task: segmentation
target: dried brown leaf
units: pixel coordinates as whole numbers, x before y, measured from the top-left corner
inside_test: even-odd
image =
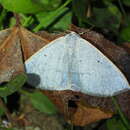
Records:
[[[102,109],[90,107],[86,105],[84,105],[80,103],[78,103],[78,108],[73,117],[72,120],[71,120],[74,125],[82,126],[98,121],[102,119],[111,118],[113,114],[111,112],[107,112],[100,110]]]
[[[128,42],[124,43],[120,46],[124,48],[125,48],[128,53],[130,54],[130,43]]]
[[[26,60],[41,48],[46,45],[46,44],[50,42],[49,40],[44,38],[44,39],[37,35],[33,33],[22,27],[20,27],[19,32],[19,34],[21,42],[23,52],[24,58],[24,60]]]
[[[8,29],[1,31],[0,32],[0,83],[8,81],[14,76],[18,74],[19,73],[24,71],[24,61],[27,59],[42,47],[48,43],[49,41],[40,37],[21,27],[13,27],[12,29]]]
[[[14,75],[18,74],[18,73],[23,71],[24,70],[22,56],[20,41],[17,34],[18,30],[17,28],[13,28],[11,32],[8,32],[8,30],[5,30],[5,35],[1,35],[3,36],[3,39],[1,41],[3,40],[3,43],[1,43],[0,50],[0,83],[2,82],[9,81],[12,77]]]

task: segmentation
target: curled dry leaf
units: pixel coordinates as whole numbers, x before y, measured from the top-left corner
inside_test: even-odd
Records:
[[[24,71],[24,61],[34,53],[40,49],[40,48],[46,44],[47,44],[48,40],[41,38],[41,37],[34,34],[21,27],[14,27],[11,29],[7,29],[0,32],[0,83],[8,81],[14,76],[18,74],[19,73]]]
[[[80,126],[84,126],[84,125],[92,123],[98,121],[102,119],[111,118],[113,114],[109,112],[106,112],[98,108],[95,108],[84,105],[80,103],[76,104],[78,105],[78,108],[71,120],[73,124]]]
[[[15,74],[24,70],[23,65],[22,55],[20,43],[20,40],[17,34],[18,30],[18,28],[13,28],[13,29],[10,33],[10,30],[7,30],[3,31],[6,35],[3,36],[5,37],[1,39],[4,40],[0,42],[2,42],[0,48],[0,83],[2,82],[9,81],[13,74]],[[2,36],[1,34],[0,37]],[[8,37],[7,35],[8,33]]]
[[[41,36],[36,35],[29,31],[24,28],[20,27],[19,32],[19,37],[21,41],[22,50],[23,50],[24,61],[26,60],[41,48],[45,45],[51,41],[45,38],[39,37]]]
[[[43,93],[49,97],[52,102],[56,105],[60,112],[61,113],[65,116],[64,117],[66,120],[67,121],[74,124],[74,125],[83,126],[88,124],[93,123],[102,119],[104,119],[112,117],[113,113],[112,109],[111,108],[111,104],[108,104],[108,108],[100,107],[102,106],[98,104],[94,108],[92,102],[90,105],[86,100],[86,95],[79,92],[75,92],[69,90],[65,91],[42,91]],[[89,98],[91,98],[90,96]],[[102,100],[103,102],[103,99]]]

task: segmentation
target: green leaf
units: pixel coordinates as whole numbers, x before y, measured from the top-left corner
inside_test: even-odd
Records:
[[[31,96],[29,96],[33,106],[38,110],[41,112],[43,112],[49,114],[56,114],[57,113],[57,109],[53,103],[49,100],[47,96],[44,95],[40,92],[35,92],[31,94],[28,94]]]
[[[53,11],[49,12],[46,12],[40,13],[37,15],[36,16],[38,19],[40,23],[40,24],[33,29],[34,32],[36,32],[40,30],[42,28],[46,28],[51,24],[58,18],[68,10],[69,9],[65,7],[73,0],[67,0],[66,2],[57,9]]]
[[[127,128],[128,129],[130,129],[130,124],[128,120],[125,116],[123,112],[121,110],[120,106],[117,102],[116,97],[111,97],[113,104],[114,104],[117,111],[120,117],[120,119],[122,122]]]
[[[36,32],[41,28],[46,28],[51,24],[60,16],[68,10],[68,8],[58,8],[57,10],[50,12],[45,12],[37,14],[36,16],[40,23],[34,30]]]
[[[126,28],[123,28],[120,33],[120,37],[122,41],[126,42],[130,42],[130,26]]]
[[[51,30],[58,30],[63,31],[69,29],[69,25],[73,22],[71,21],[72,17],[72,12],[68,11],[69,12],[65,13],[66,14],[62,16],[54,25],[54,26],[51,27]]]
[[[130,0],[122,0],[123,4],[127,6],[130,6]]]
[[[73,10],[78,19],[82,20],[80,19],[84,20],[86,17],[86,13],[87,9],[86,4],[87,6],[89,4],[89,0],[73,0],[72,3]]]
[[[57,4],[59,5],[60,0],[55,0],[55,2],[57,1],[58,3],[55,5],[52,0],[46,4],[47,3],[43,2],[48,0],[0,0],[0,5],[1,3],[3,7],[8,10],[13,12],[20,13],[35,13],[40,12],[45,10],[49,10],[53,8],[54,10],[54,7],[57,7]]]
[[[61,0],[32,0],[32,1],[40,3],[47,7],[47,10],[50,10],[55,9],[61,4]]]
[[[16,18],[15,17],[11,17],[9,21],[9,27],[12,27],[16,25]]]
[[[104,28],[105,30],[105,28],[116,33],[116,31],[117,33],[120,26],[121,18],[121,14],[118,8],[115,6],[111,4],[106,8],[93,8],[93,17],[92,17],[89,19],[87,20],[92,23],[97,27]]]
[[[18,128],[9,128],[1,127],[0,125],[0,130],[18,130]]]
[[[5,109],[2,107],[0,107],[0,116],[1,116],[5,113]]]
[[[7,13],[8,12],[4,9],[3,9],[0,14],[0,30],[4,29],[4,25],[3,24],[5,17]]]
[[[102,0],[105,2],[112,2],[117,0]]]
[[[113,119],[108,119],[106,123],[107,127],[107,130],[128,130],[125,126],[120,119],[116,118],[118,119],[114,118],[111,118]]]
[[[22,87],[27,80],[27,76],[23,73],[24,74],[20,74],[18,75],[8,83],[6,85],[0,86],[0,95],[1,97],[5,97],[8,96],[17,91]]]

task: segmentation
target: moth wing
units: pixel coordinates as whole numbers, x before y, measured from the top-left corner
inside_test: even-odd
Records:
[[[29,58],[25,63],[26,72],[30,75],[29,77],[28,83],[33,86],[37,86],[38,88],[50,90],[62,90],[71,89],[70,86],[67,85],[68,78],[67,73],[68,75],[68,62],[66,58],[65,60],[65,55],[67,54],[65,37],[60,37],[39,50],[39,51]]]
[[[76,39],[77,44],[81,44],[78,46],[78,52],[76,53],[77,55],[76,57],[78,65],[79,73],[80,86],[81,92],[92,95],[101,96],[112,96],[127,90],[130,89],[129,83],[128,82],[123,74],[101,51],[100,52],[97,48],[87,41],[79,37],[77,37],[77,41]]]
[[[125,77],[122,73],[108,58],[89,42],[81,38],[76,34],[73,32],[65,36],[57,39],[53,41],[52,42],[41,49],[25,62],[25,65],[27,73],[33,73],[38,76],[40,77],[39,83],[37,85],[36,83],[37,79],[31,80],[34,78],[30,78],[29,83],[34,86],[36,86],[43,89],[52,90],[67,90],[67,89],[76,91],[80,91],[87,94],[99,96],[112,96],[122,91],[128,90],[129,89],[129,85]]]

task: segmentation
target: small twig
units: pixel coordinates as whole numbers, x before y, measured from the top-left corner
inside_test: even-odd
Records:
[[[127,16],[124,8],[121,1],[122,0],[118,0],[118,1],[120,8],[121,11],[124,16],[125,20],[127,20]]]
[[[20,20],[20,16],[18,14],[14,13],[14,16],[16,20],[16,26],[20,26],[21,24]]]
[[[14,125],[14,120],[11,115],[11,114],[4,103],[0,97],[0,106],[4,108],[5,112],[5,114],[10,122],[11,122],[12,125]]]
[[[130,128],[130,126],[128,122],[120,108],[119,104],[117,102],[115,97],[112,97],[113,104],[114,104],[123,122],[126,126],[129,130]]]
[[[25,27],[28,26],[28,25],[33,18],[31,17],[33,16],[29,16],[29,17],[25,19],[24,23],[21,25]]]
[[[70,3],[73,1],[71,0],[66,0],[66,2],[57,9],[55,10],[55,14],[52,14],[58,16],[57,12],[59,12],[64,8]],[[33,30],[35,32],[39,31],[42,27],[42,24],[38,24]]]

